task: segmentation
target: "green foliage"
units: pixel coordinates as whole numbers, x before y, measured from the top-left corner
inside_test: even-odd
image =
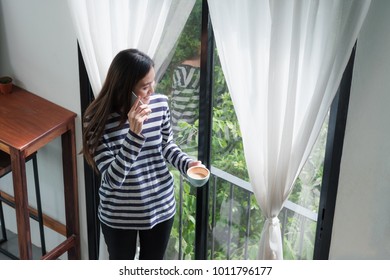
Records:
[[[212,164],[218,168],[242,179],[248,181],[249,179],[244,156],[241,133],[229,92],[225,92],[219,96],[219,102],[215,105],[213,109],[212,142],[211,156]]]

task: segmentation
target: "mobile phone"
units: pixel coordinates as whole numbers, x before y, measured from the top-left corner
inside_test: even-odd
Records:
[[[132,91],[131,102],[131,108],[137,99],[138,97],[138,96]],[[142,104],[143,104],[141,100],[138,101]]]

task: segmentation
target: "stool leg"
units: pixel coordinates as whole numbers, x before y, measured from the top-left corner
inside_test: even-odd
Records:
[[[0,243],[5,242],[3,241],[7,241],[7,237],[5,225],[5,221],[4,216],[2,203],[1,196],[0,194],[0,217],[1,227],[2,237],[0,241]]]
[[[0,194],[0,217],[1,225],[2,237],[0,240],[0,244],[7,241],[7,236],[6,232],[4,214],[3,212],[2,201],[3,203],[2,198]],[[5,255],[11,259],[16,260],[18,259],[18,257],[4,249],[0,247],[0,252]]]
[[[39,180],[38,171],[36,154],[34,154],[33,159],[32,157],[33,163],[34,178],[35,184],[35,188],[37,204],[38,220],[40,233],[41,245],[42,255],[46,255],[46,248],[44,231],[43,218],[40,193]]]

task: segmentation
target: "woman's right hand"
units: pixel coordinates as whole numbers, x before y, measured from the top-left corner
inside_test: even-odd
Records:
[[[149,115],[152,111],[148,105],[146,104],[141,104],[139,97],[138,97],[136,101],[134,103],[127,115],[129,123],[130,129],[132,131],[138,135],[140,135],[142,131],[144,121],[148,119]]]

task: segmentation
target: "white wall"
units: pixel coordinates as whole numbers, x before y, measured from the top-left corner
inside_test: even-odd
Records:
[[[390,259],[390,220],[389,216],[390,210],[390,53],[390,0],[373,0],[371,8],[361,31],[358,41],[345,139],[340,174],[330,254],[330,259]]]
[[[77,152],[81,149],[80,103],[77,52],[77,41],[68,10],[67,1],[61,0],[0,0],[0,75],[11,75],[15,80],[15,84],[64,107],[78,114],[76,121],[76,138]],[[42,201],[44,212],[65,224],[62,172],[61,149],[61,140],[57,138],[38,152],[39,171]],[[86,224],[83,166],[82,157],[78,154],[78,175],[82,258],[88,258]],[[51,249],[64,239],[60,235],[54,234],[51,230],[47,230],[47,248]],[[30,202],[35,206],[31,165],[27,164],[29,195]],[[13,210],[7,208],[7,226],[16,231],[16,224]],[[12,179],[10,175],[0,181],[1,189],[12,192]],[[32,238],[34,243],[39,244],[39,237],[36,223],[32,222]]]

